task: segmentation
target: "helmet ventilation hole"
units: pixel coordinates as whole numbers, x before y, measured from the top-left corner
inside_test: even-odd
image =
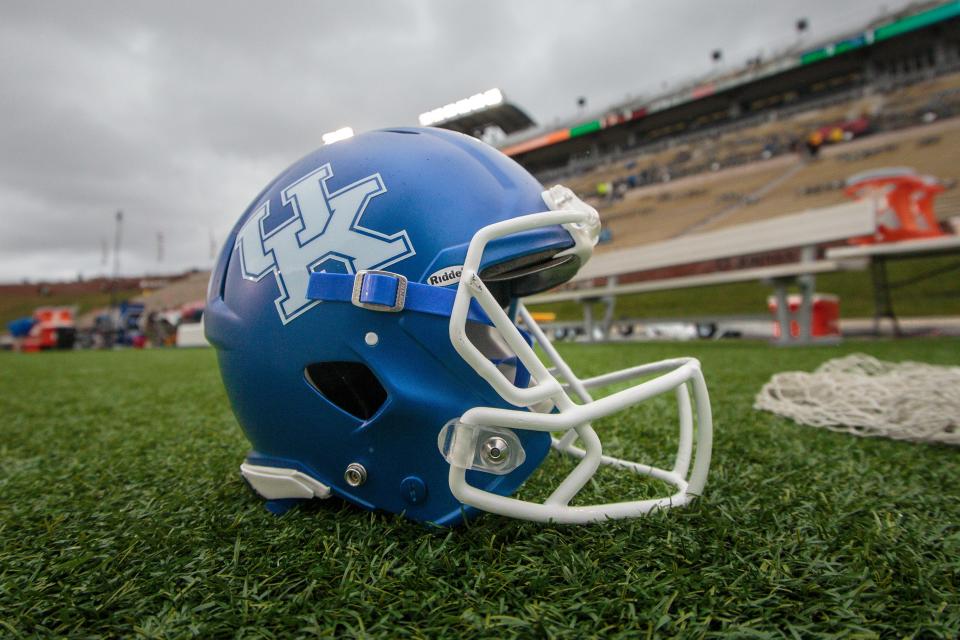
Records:
[[[308,365],[305,370],[306,380],[327,400],[342,410],[361,420],[368,420],[375,414],[387,399],[387,392],[370,369],[362,363],[354,362],[323,362]]]

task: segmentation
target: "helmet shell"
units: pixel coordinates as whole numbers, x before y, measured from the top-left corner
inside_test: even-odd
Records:
[[[316,150],[284,171],[259,194],[234,227],[212,273],[205,315],[206,335],[217,351],[221,373],[235,416],[254,449],[247,460],[257,464],[299,469],[331,488],[332,493],[364,507],[402,513],[415,520],[454,524],[467,512],[448,490],[448,464],[437,449],[437,435],[445,424],[475,406],[510,406],[453,350],[448,333],[449,318],[412,312],[390,313],[363,309],[348,303],[307,301],[297,287],[313,271],[355,272],[362,269],[386,269],[423,284],[435,273],[462,264],[470,241],[478,230],[492,223],[544,210],[541,185],[525,169],[494,149],[470,137],[444,130],[411,128],[374,131]],[[363,364],[387,394],[371,416],[361,417],[337,405],[312,382],[307,367],[346,362]],[[484,257],[484,266],[574,245],[570,235],[559,226],[512,235],[489,245]],[[470,471],[470,483],[505,496],[513,492],[541,462],[551,443],[547,433],[518,432],[526,454],[525,463],[505,476]],[[350,463],[361,463],[369,474],[362,486],[351,487],[342,476]],[[345,393],[365,396],[373,382],[347,381]],[[410,493],[411,482],[422,490]]]

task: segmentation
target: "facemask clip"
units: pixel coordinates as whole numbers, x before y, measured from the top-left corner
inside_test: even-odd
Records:
[[[440,432],[438,438],[438,447],[445,460],[453,466],[485,472],[497,475],[507,475],[525,462],[526,455],[518,437],[512,429],[464,424],[455,419],[447,423]]]

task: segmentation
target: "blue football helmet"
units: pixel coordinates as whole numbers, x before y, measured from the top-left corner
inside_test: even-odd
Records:
[[[598,213],[561,185],[546,190],[519,164],[475,138],[432,127],[375,130],[319,149],[285,170],[257,196],[234,228],[213,269],[204,320],[207,338],[216,348],[222,377],[235,414],[253,448],[241,466],[242,477],[278,512],[300,499],[339,497],[363,507],[397,513],[418,521],[452,526],[478,509],[534,521],[585,522],[642,515],[656,509],[685,504],[702,491],[710,464],[711,410],[699,363],[690,357],[643,365],[585,380],[577,378],[521,303],[521,298],[567,282],[589,260],[601,228]],[[667,391],[676,392],[680,425],[679,447],[673,468],[668,470],[606,456],[590,422]],[[573,507],[568,503],[603,464],[660,479],[676,490],[666,497]],[[544,503],[527,502],[512,496],[553,448],[581,460]],[[594,401],[588,389],[640,377],[645,381]],[[533,346],[539,345],[550,369],[537,357]]]

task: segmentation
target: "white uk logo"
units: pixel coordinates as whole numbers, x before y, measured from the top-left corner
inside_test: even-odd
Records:
[[[328,261],[340,262],[348,273],[369,269],[381,269],[416,254],[405,229],[390,236],[362,226],[360,220],[371,199],[388,192],[379,174],[370,175],[331,194],[326,183],[333,175],[330,164],[325,164],[286,187],[281,193],[282,203],[292,208],[295,215],[274,230],[265,233],[264,222],[269,215],[269,201],[265,202],[249,217],[238,233],[235,245],[240,254],[242,275],[246,280],[259,281],[273,271],[280,293],[274,302],[281,320],[285,325],[320,302],[307,298],[307,289],[311,273]]]

